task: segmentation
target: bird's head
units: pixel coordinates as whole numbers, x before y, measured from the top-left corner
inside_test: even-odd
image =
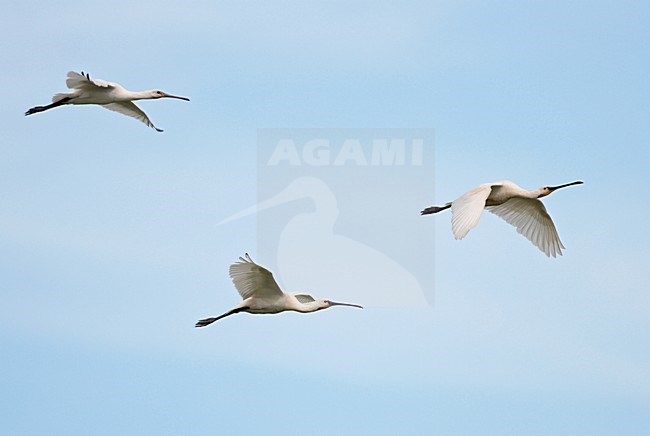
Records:
[[[190,99],[189,98],[168,94],[160,90],[153,90],[149,91],[150,95],[150,99],[169,98],[182,99],[180,100],[190,101]]]
[[[573,182],[557,186],[545,186],[538,189],[538,193],[537,198],[541,198],[546,196],[558,189],[570,186],[579,184],[583,184],[583,182],[581,181],[576,181],[574,182]]]
[[[361,308],[362,310],[363,307],[359,305],[347,303],[334,302],[330,300],[317,300],[318,305],[317,306],[317,310],[321,310],[326,309],[333,306],[348,306],[352,307]]]

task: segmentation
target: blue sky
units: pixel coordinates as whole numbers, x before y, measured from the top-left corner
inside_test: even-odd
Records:
[[[4,2],[0,28],[3,89],[0,110],[0,392],[0,426],[6,434],[193,434],[204,431],[232,434],[522,434],[644,434],[650,432],[650,308],[646,187],[650,152],[648,57],[650,7],[640,2],[319,2],[198,2],[155,2]],[[435,170],[415,188],[412,222],[404,228],[414,248],[435,233],[430,259],[435,297],[431,308],[373,308],[271,316],[237,315],[202,330],[192,328],[196,319],[223,312],[239,301],[227,275],[228,264],[265,241],[252,217],[218,227],[216,222],[258,201],[257,129],[262,128],[430,128],[435,130]],[[585,183],[544,199],[567,249],[563,258],[549,259],[497,217],[486,214],[463,242],[453,240],[447,215],[415,219],[422,206],[449,201],[479,183],[509,179],[528,189],[583,179]],[[66,71],[79,69],[134,90],[155,88],[192,98],[190,103],[173,100],[140,103],[154,123],[166,131],[160,134],[129,118],[94,107],[66,107],[25,118],[22,112],[63,91]],[[274,261],[252,256],[264,266]]]

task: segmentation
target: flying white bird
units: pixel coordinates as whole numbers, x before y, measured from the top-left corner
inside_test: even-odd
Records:
[[[244,258],[240,257],[238,262],[231,265],[229,269],[229,274],[243,301],[231,310],[219,316],[200,320],[196,323],[195,327],[204,327],[224,317],[241,312],[246,312],[256,314],[273,314],[285,311],[294,311],[304,313],[313,312],[338,305],[362,308],[360,305],[334,302],[327,300],[316,300],[310,295],[303,293],[295,293],[283,292],[279,287],[270,271],[252,261],[247,252]]]
[[[539,198],[546,196],[558,189],[584,183],[579,181],[552,187],[546,186],[533,190],[526,190],[509,181],[482,184],[464,194],[459,198],[440,207],[432,206],[421,211],[421,215],[432,214],[451,208],[452,212],[452,230],[457,241],[464,238],[471,229],[476,226],[484,208],[502,218],[510,224],[516,227],[518,232],[524,236],[548,256],[562,255],[561,249],[565,248],[561,243],[554,224],[545,207]]]
[[[172,98],[189,101],[189,98],[171,95],[159,90],[151,90],[134,92],[127,90],[118,84],[96,79],[91,79],[88,73],[78,73],[71,71],[67,73],[66,86],[74,91],[70,93],[58,93],[53,96],[51,104],[44,106],[37,106],[26,111],[24,115],[29,115],[64,105],[70,104],[74,105],[97,104],[105,108],[134,118],[159,132],[163,131],[155,127],[148,117],[133,101],[147,99]]]

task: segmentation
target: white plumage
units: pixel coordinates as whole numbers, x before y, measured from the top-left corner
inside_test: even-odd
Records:
[[[479,185],[443,207],[434,206],[424,209],[421,214],[432,214],[450,208],[452,212],[452,231],[457,240],[463,239],[472,228],[476,226],[484,208],[502,218],[507,222],[515,227],[519,233],[523,235],[548,256],[562,255],[563,244],[560,240],[555,226],[544,205],[539,199],[560,188],[583,183],[579,181],[553,187],[546,186],[530,191],[522,188],[509,180]]]
[[[75,105],[96,104],[108,109],[134,118],[159,132],[163,131],[155,127],[148,117],[138,106],[133,103],[134,100],[167,98],[174,98],[189,101],[188,98],[171,95],[159,90],[152,90],[135,92],[127,90],[118,84],[98,79],[91,79],[89,74],[70,71],[67,75],[66,86],[74,91],[70,93],[59,93],[54,95],[50,105],[32,107],[24,115],[29,115],[64,105],[70,104]]]
[[[561,249],[565,248],[560,240],[555,226],[544,205],[540,200],[536,199],[519,198],[515,197],[498,206],[487,206],[487,210],[502,218],[507,222],[515,227],[519,233],[528,239],[536,246],[548,256],[562,255]]]
[[[272,273],[266,269],[256,264],[246,252],[245,258],[240,257],[238,262],[232,264],[229,268],[229,274],[238,292],[243,299],[254,297],[276,298],[282,296],[283,293],[275,280]]]
[[[282,292],[271,272],[254,262],[246,252],[245,257],[240,257],[238,262],[233,263],[229,269],[229,274],[243,301],[231,310],[219,316],[200,320],[196,323],[195,327],[204,327],[224,317],[241,312],[247,312],[257,314],[272,314],[287,311],[295,311],[305,313],[317,311],[338,305],[362,308],[355,304],[333,302],[328,300],[316,300],[310,294]]]

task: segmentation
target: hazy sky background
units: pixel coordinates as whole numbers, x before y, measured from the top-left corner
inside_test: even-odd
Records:
[[[650,157],[649,5],[638,1],[374,2],[5,2],[1,4],[0,209],[0,432],[7,434],[397,434],[647,434],[650,430],[650,305],[646,190]],[[435,172],[420,181],[430,194],[413,205],[414,221],[404,228],[417,247],[419,235],[436,235],[430,255],[436,299],[431,309],[328,310],[309,315],[234,316],[205,329],[193,329],[196,319],[224,312],[239,301],[226,272],[230,262],[259,243],[254,216],[221,228],[216,222],[257,202],[257,128],[435,128]],[[529,189],[581,179],[586,182],[544,199],[567,249],[561,258],[549,259],[500,219],[487,213],[462,243],[453,240],[448,215],[415,219],[420,208],[451,200],[478,183],[509,179]],[[64,91],[66,71],[79,69],[134,90],[157,88],[191,98],[191,102],[168,100],[140,103],[162,134],[126,117],[95,107],[64,107],[26,118],[22,112]]]

